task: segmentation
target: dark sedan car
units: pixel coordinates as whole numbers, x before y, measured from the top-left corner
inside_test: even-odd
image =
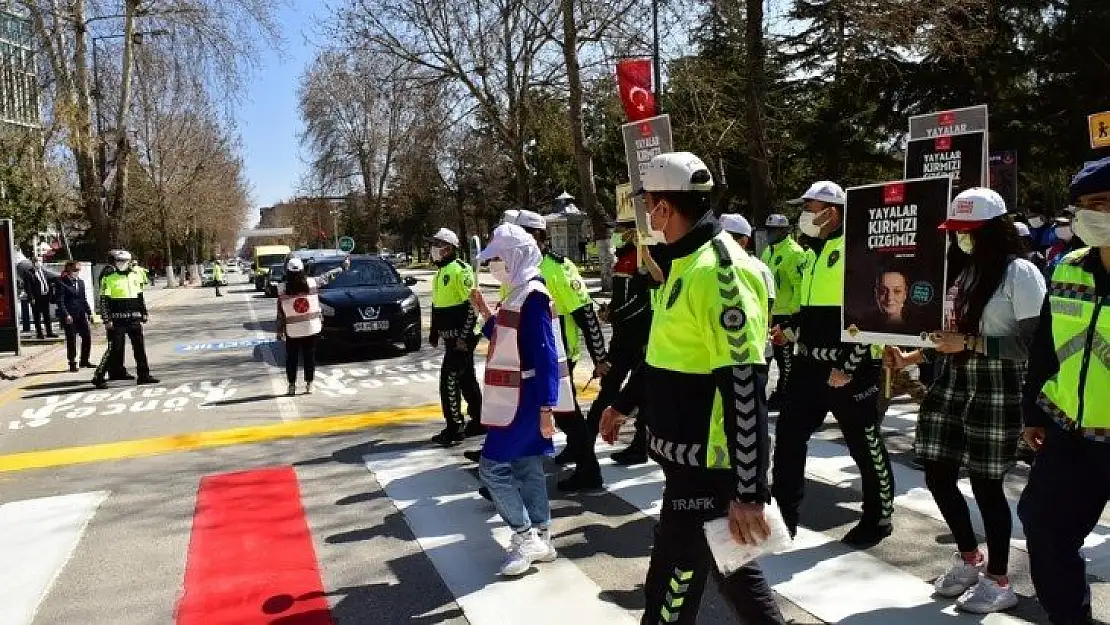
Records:
[[[351,267],[320,290],[320,299],[323,316],[322,342],[335,346],[362,343],[403,343],[407,352],[418,351],[422,340],[421,315],[419,300],[410,287],[417,282],[414,278],[402,278],[391,264],[377,256],[351,255]],[[308,267],[311,276],[318,276],[341,265],[342,258],[314,260]]]

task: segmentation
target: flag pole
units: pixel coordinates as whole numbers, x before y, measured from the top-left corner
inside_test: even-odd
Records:
[[[651,0],[652,8],[653,51],[654,95],[656,114],[662,114],[661,99],[661,70],[659,32],[658,16],[659,12],[658,0]]]

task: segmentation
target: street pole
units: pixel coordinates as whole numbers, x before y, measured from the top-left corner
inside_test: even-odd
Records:
[[[333,217],[333,232],[335,243],[335,249],[339,249],[338,219],[338,210],[334,208],[330,211]]]
[[[652,18],[653,40],[653,62],[654,84],[654,97],[656,109],[656,114],[662,114],[661,97],[661,63],[659,33],[659,11],[658,0],[652,0]]]

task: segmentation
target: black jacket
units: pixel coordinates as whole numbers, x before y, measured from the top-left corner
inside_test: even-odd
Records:
[[[91,318],[92,310],[86,298],[86,288],[83,281],[77,276],[67,277],[63,275],[55,280],[55,302],[57,306],[59,318],[71,317],[75,320]]]

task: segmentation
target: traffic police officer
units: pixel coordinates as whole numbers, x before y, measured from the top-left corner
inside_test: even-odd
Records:
[[[220,290],[220,285],[224,278],[224,271],[222,265],[217,258],[212,258],[212,277],[214,284],[216,297],[222,297],[222,294]]]
[[[115,256],[115,270],[104,274],[100,283],[100,309],[105,325],[110,331],[110,343],[94,373],[93,384],[98,388],[105,388],[107,384],[106,375],[114,372],[113,379],[120,379],[118,372],[122,369],[124,344],[126,339],[130,338],[136,363],[137,384],[154,384],[160,381],[150,376],[142,326],[148,319],[148,313],[143,295],[144,278],[140,272],[132,269],[130,252],[120,251]]]
[[[608,350],[612,367],[601,379],[598,395],[591,405],[587,418],[591,436],[596,438],[603,410],[613,403],[630,373],[641,365],[645,357],[652,316],[651,305],[651,290],[656,284],[646,268],[639,261],[639,251],[636,242],[635,219],[630,218],[616,221],[612,244],[616,258],[613,270],[612,300],[603,310],[603,320],[609,322],[613,330]],[[642,419],[637,419],[636,434],[631,444],[625,449],[612,454],[613,461],[620,465],[634,465],[647,463],[646,441]]]
[[[766,478],[770,447],[765,396],[764,351],[768,328],[766,285],[740,246],[719,226],[708,203],[713,179],[706,165],[692,153],[664,153],[653,158],[642,177],[652,228],[661,233],[667,244],[664,254],[669,263],[665,282],[657,293],[643,376],[641,409],[646,425],[649,453],[663,468],[665,479],[663,500],[645,585],[646,605],[642,623],[696,623],[701,595],[710,574],[718,575],[702,526],[708,521],[727,516],[735,540],[754,546],[769,535],[763,508],[770,499]],[[772,592],[755,561],[717,583],[743,624],[783,623]],[[606,441],[614,442],[624,416],[609,408],[603,417],[602,430]]]
[[[477,313],[471,303],[477,284],[474,272],[470,266],[458,257],[459,237],[448,228],[441,228],[429,239],[431,260],[438,268],[432,287],[432,313],[430,335],[430,343],[435,348],[443,338],[445,351],[440,374],[440,397],[446,428],[431,438],[433,442],[446,446],[454,445],[468,436],[482,434],[485,430],[480,422],[481,410],[481,391],[475,372],[474,353],[477,343]],[[466,399],[469,422],[465,422],[462,412],[462,399]]]
[[[815,239],[815,259],[805,271],[799,312],[773,330],[776,344],[782,345],[789,329],[798,338],[797,351],[786,390],[785,407],[777,424],[772,488],[789,529],[796,533],[805,479],[804,472],[808,441],[830,411],[837,420],[850,453],[861,473],[863,485],[863,517],[843,539],[844,544],[859,547],[874,545],[892,533],[893,481],[889,455],[879,429],[880,415],[878,408],[882,367],[869,346],[841,343],[841,313],[844,273],[843,211],[846,198],[844,191],[833,182],[821,181],[811,186],[799,201],[805,204],[798,224],[803,233]]]
[[[1110,499],[1110,328],[1110,311],[1102,310],[1110,304],[1110,157],[1087,164],[1074,178],[1070,187],[1072,202],[1079,208],[1073,221],[1076,235],[1091,246],[1066,255],[1053,271],[1031,352],[1025,390],[1023,394],[1024,438],[1038,453],[1017,510],[1026,534],[1032,576],[1038,599],[1055,625],[1067,625],[1092,623],[1091,594],[1080,549]]]
[[[609,360],[599,322],[591,298],[578,270],[573,262],[551,250],[544,218],[533,211],[520,210],[515,222],[533,236],[544,255],[540,265],[540,272],[551,295],[558,313],[571,376],[580,353],[583,333],[587,348],[595,365],[594,377],[601,377],[610,370]],[[575,462],[575,474],[559,482],[557,486],[561,491],[575,491],[599,488],[602,483],[600,468],[592,445],[593,437],[577,402],[575,385],[571,384],[575,394],[573,412],[555,412],[556,425],[567,434],[567,447],[555,460],[560,463]]]
[[[788,319],[800,311],[801,284],[806,265],[807,256],[804,249],[792,237],[789,219],[780,214],[771,214],[765,222],[768,234],[768,245],[762,253],[762,260],[770,269],[774,277],[776,292],[775,302],[772,309],[772,325],[781,325],[788,324]],[[778,370],[778,376],[775,389],[769,400],[771,407],[782,407],[782,391],[786,388],[791,368],[793,346],[774,345],[774,357]]]

